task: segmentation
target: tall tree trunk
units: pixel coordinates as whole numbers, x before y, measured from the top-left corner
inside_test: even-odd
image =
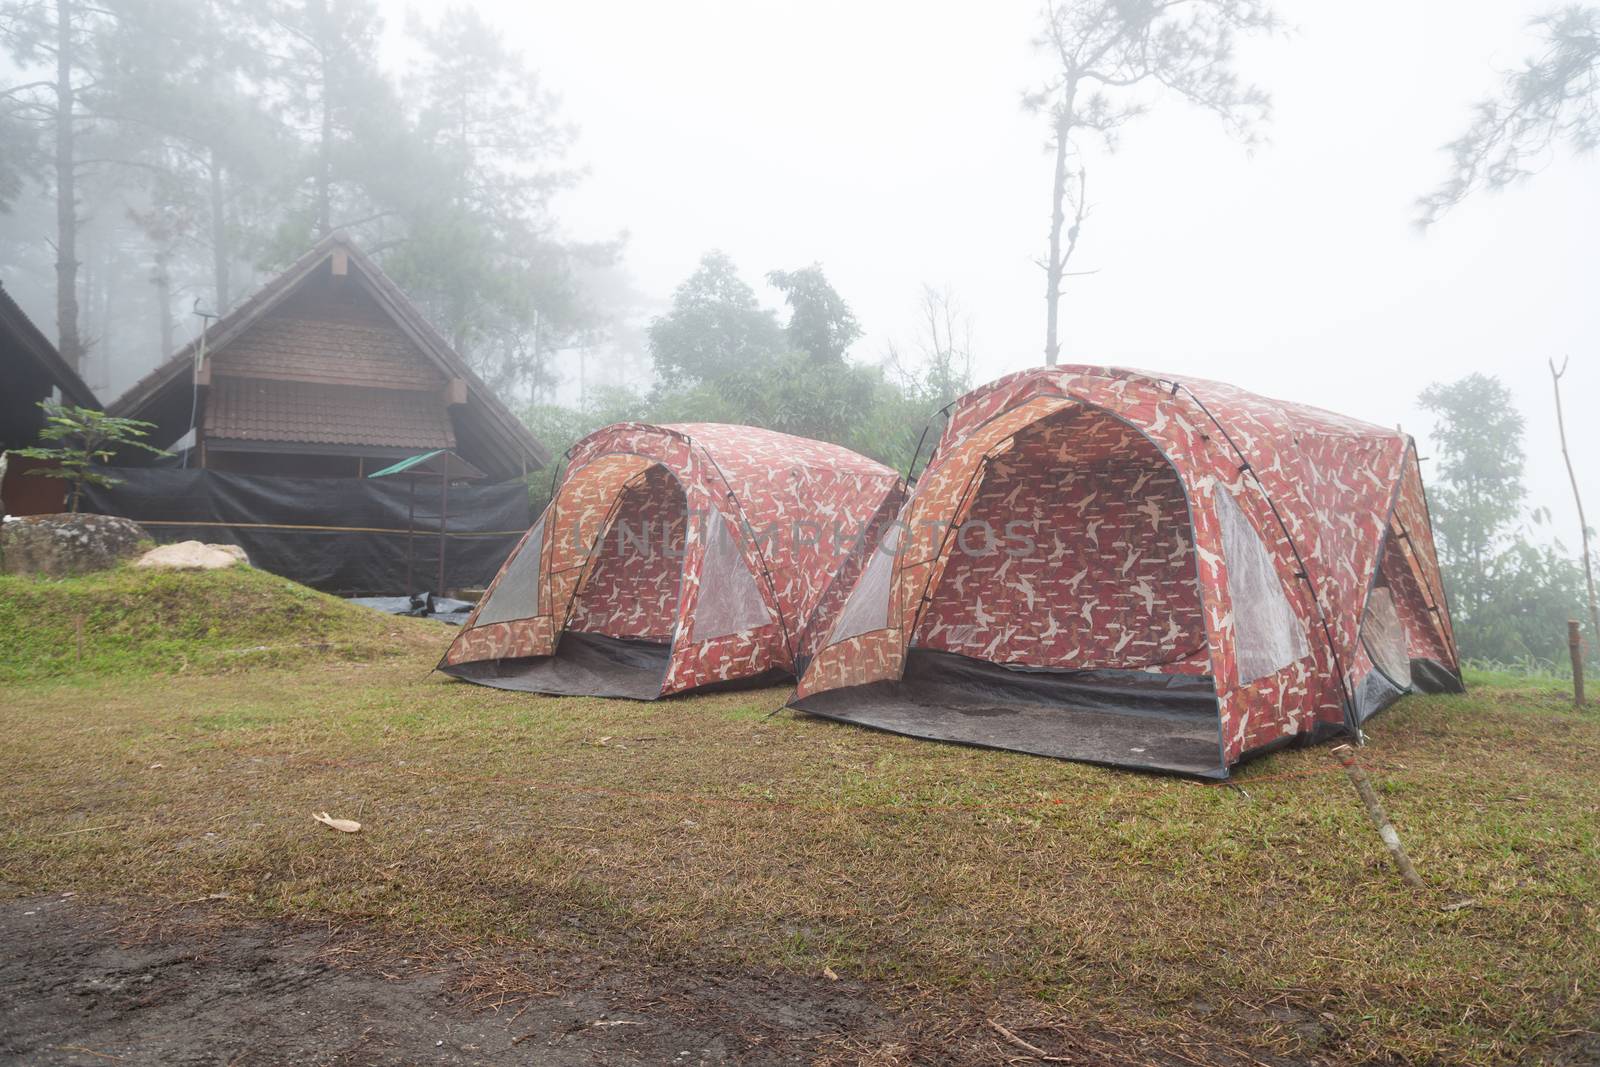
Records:
[[[230,258],[227,229],[225,193],[222,167],[214,150],[209,155],[209,185],[213,258],[214,312],[219,315],[226,314],[231,300],[229,268]]]
[[[103,397],[109,395],[112,363],[115,357],[115,347],[110,341],[115,332],[112,327],[118,295],[118,283],[125,273],[121,261],[121,249],[114,238],[107,235],[97,242],[93,230],[86,236],[91,249],[86,258],[85,268],[99,277],[86,278],[83,288],[90,295],[88,312],[79,312],[97,324],[85,341],[83,377],[97,395]],[[92,376],[88,368],[91,363],[95,366]],[[98,271],[92,268],[98,258]],[[94,251],[96,244],[100,248],[97,256]],[[94,356],[93,360],[89,359],[91,350]]]
[[[174,326],[171,303],[170,274],[170,249],[161,246],[155,254],[155,271],[152,280],[158,303],[158,309],[160,336],[160,353],[162,361],[174,352]]]
[[[1055,139],[1055,163],[1052,198],[1052,208],[1048,260],[1046,264],[1047,278],[1047,335],[1045,347],[1045,361],[1047,366],[1056,366],[1059,356],[1058,319],[1064,263],[1061,252],[1062,233],[1065,220],[1065,201],[1068,176],[1067,164],[1068,140],[1064,122],[1058,122]]]
[[[331,230],[331,183],[333,124],[332,108],[329,98],[332,63],[328,52],[325,46],[321,52],[321,95],[320,136],[317,183],[317,218],[318,236],[326,236]]]
[[[76,371],[80,369],[83,351],[78,325],[77,272],[77,232],[74,136],[75,94],[72,79],[74,53],[71,0],[56,0],[57,33],[55,151],[57,227],[57,306],[58,350],[68,365]]]
[[[1582,551],[1582,560],[1586,579],[1588,606],[1590,615],[1590,643],[1600,649],[1600,599],[1597,594],[1589,547],[1589,531],[1574,468],[1568,450],[1559,382],[1566,369],[1566,362],[1558,372],[1552,360],[1549,360],[1553,383],[1559,436],[1562,452],[1572,489],[1579,519]]]

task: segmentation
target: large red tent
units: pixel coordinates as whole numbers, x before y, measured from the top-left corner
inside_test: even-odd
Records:
[[[1022,371],[973,391],[955,403],[928,466],[856,581],[847,603],[802,678],[793,705],[806,712],[915,735],[1118,765],[1222,777],[1242,758],[1289,742],[1348,732],[1407,691],[1460,689],[1460,673],[1414,443],[1402,433],[1213,382],[1112,368],[1072,366]]]
[[[509,558],[439,666],[449,674],[483,684],[533,692],[651,698],[712,685],[780,680],[792,676],[829,626],[856,570],[901,502],[903,483],[893,470],[841,447],[751,427],[714,424],[655,425],[625,422],[596,431],[569,450],[567,468],[546,511]]]

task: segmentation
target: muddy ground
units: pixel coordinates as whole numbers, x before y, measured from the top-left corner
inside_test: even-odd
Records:
[[[0,1062],[35,1064],[411,1064],[591,1065],[596,1064],[788,1064],[886,1044],[894,1062],[895,1014],[870,1002],[856,983],[737,973],[672,977],[572,961],[540,961],[545,990],[508,992],[479,961],[419,960],[374,947],[358,932],[259,924],[240,926],[206,922],[201,906],[154,921],[58,897],[0,900]]]
[[[367,931],[224,918],[211,902],[123,907],[87,904],[67,895],[0,899],[0,1064],[59,1065],[393,1065],[397,1064],[594,1065],[763,1065],[816,1063],[827,1067],[1068,1063],[1189,1067],[1303,1067],[1342,1062],[1339,1057],[1253,1055],[1227,1040],[1164,1042],[1012,1017],[995,1005],[965,1011],[886,1001],[883,991],[857,982],[728,969],[684,970],[614,958],[482,956],[456,950],[438,957]],[[1522,1061],[1566,1065],[1600,1063],[1600,1044],[1590,1033]]]

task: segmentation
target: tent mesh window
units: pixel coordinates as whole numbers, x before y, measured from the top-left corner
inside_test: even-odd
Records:
[[[1409,686],[1410,668],[1409,644],[1406,631],[1389,588],[1380,584],[1372,590],[1368,599],[1362,631],[1362,637],[1369,656],[1377,667],[1397,686]]]
[[[707,545],[701,569],[698,602],[695,608],[691,629],[691,640],[702,642],[767,625],[773,619],[727,520],[713,510],[707,516]]]
[[[890,590],[900,528],[896,522],[889,527],[846,604],[831,636],[830,643],[837,643],[858,635],[888,626]]]
[[[503,576],[475,622],[477,626],[529,618],[538,614],[540,602],[539,591],[540,561],[545,519],[542,515],[526,539],[516,557],[506,568]]]
[[[1269,554],[1252,526],[1228,491],[1219,487],[1215,494],[1215,505],[1221,528],[1228,573],[1229,596],[1232,603],[1239,682],[1242,686],[1274,673],[1310,653],[1306,634],[1286,597]]]

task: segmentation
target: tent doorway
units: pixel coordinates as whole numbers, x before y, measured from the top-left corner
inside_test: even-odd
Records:
[[[570,625],[560,636],[553,655],[465,664],[456,669],[459,676],[505,688],[550,694],[619,696],[650,700],[659,694],[668,670],[682,589],[687,506],[686,495],[675,477],[662,465],[653,463],[622,487],[598,537],[593,543],[574,597]],[[583,537],[582,526],[573,526],[567,535]]]
[[[568,632],[600,635],[622,640],[670,646],[677,619],[682,584],[687,507],[686,495],[667,468],[655,463],[625,485],[590,560],[575,599]]]
[[[1103,763],[1151,765],[1200,775],[1222,774],[1218,705],[1212,679],[1189,508],[1182,482],[1168,458],[1135,427],[1098,409],[1077,405],[1029,424],[988,456],[944,543],[944,570],[918,616],[902,679],[848,692],[851,720],[903,733]],[[807,698],[805,710],[830,714],[830,692]]]

